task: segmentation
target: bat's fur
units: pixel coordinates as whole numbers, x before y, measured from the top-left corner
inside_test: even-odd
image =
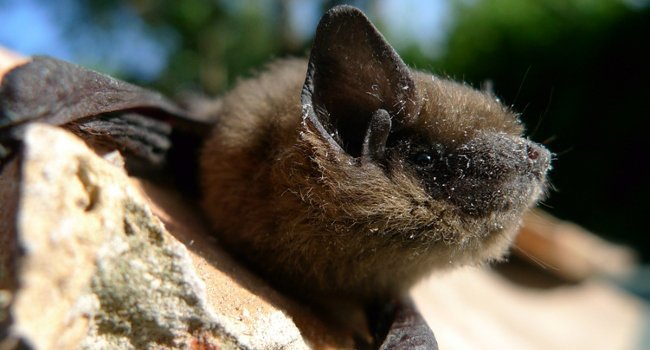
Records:
[[[537,201],[544,190],[550,155],[544,148],[521,137],[523,130],[516,115],[500,104],[494,96],[461,84],[418,71],[409,71],[416,93],[416,114],[409,120],[390,114],[395,126],[387,140],[384,159],[370,161],[358,154],[337,149],[306,115],[300,98],[308,67],[307,60],[289,59],[270,64],[267,70],[254,78],[240,82],[219,104],[217,125],[203,149],[201,163],[203,205],[222,242],[238,253],[258,270],[284,288],[309,298],[330,297],[348,298],[365,302],[397,296],[433,269],[441,269],[499,259],[511,243],[523,212]],[[423,150],[433,157],[433,164],[419,164],[416,159]],[[314,106],[324,125],[329,117],[322,106]],[[343,140],[335,134],[333,139],[343,146]]]

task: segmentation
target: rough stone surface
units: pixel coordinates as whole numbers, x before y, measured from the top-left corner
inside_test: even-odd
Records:
[[[137,349],[143,348],[236,349],[288,349],[349,347],[352,343],[345,334],[321,322],[304,308],[283,297],[236,263],[215,244],[203,230],[199,217],[183,199],[151,185],[140,186],[138,182],[128,178],[115,155],[111,162],[96,155],[81,140],[58,128],[36,124],[27,128],[22,153],[4,168],[0,180],[0,197],[2,201],[0,242],[4,247],[0,256],[1,293],[0,298],[7,334],[2,346],[11,346],[20,341],[36,349]]]
[[[1,169],[0,180],[0,350],[13,349],[19,342],[35,349],[252,349],[353,348],[351,335],[324,322],[307,308],[281,295],[230,257],[206,231],[196,208],[184,198],[168,189],[127,177],[118,154],[99,157],[74,136],[56,127],[34,125],[27,130],[23,151]],[[591,276],[582,282],[551,287],[524,287],[484,269],[470,269],[433,277],[420,283],[412,292],[413,299],[436,335],[441,349],[646,349],[650,310],[647,304],[603,280]]]

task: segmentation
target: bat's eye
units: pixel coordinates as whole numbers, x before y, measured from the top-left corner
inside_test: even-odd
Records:
[[[434,158],[432,154],[425,152],[419,152],[414,155],[413,160],[415,164],[421,167],[427,167],[432,166],[434,162]]]

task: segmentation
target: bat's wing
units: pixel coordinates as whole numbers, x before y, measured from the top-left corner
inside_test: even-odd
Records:
[[[0,128],[6,127],[36,120],[55,125],[62,125],[86,117],[105,113],[129,110],[136,110],[159,115],[183,115],[182,110],[159,94],[87,69],[70,63],[43,56],[35,56],[31,61],[12,70],[3,78],[0,90]]]
[[[433,333],[415,306],[410,298],[404,298],[393,303],[384,304],[373,310],[369,310],[369,317],[375,338],[379,340],[380,345],[377,347],[381,350],[408,349],[429,350],[438,350],[437,342]]]
[[[30,122],[39,122],[63,126],[84,137],[90,143],[120,150],[151,164],[162,164],[175,154],[184,153],[179,159],[197,159],[196,151],[210,128],[211,122],[199,118],[157,93],[113,78],[77,65],[47,57],[37,56],[30,61],[9,71],[4,77],[0,86],[0,159],[4,150],[5,155],[10,152],[11,143],[19,140],[22,126]]]

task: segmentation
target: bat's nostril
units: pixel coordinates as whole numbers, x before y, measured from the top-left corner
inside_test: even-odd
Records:
[[[540,154],[538,150],[532,146],[529,145],[527,148],[527,154],[530,160],[536,160],[539,158]]]
[[[529,169],[539,176],[543,177],[545,173],[549,170],[550,166],[550,153],[543,146],[530,142],[526,147],[526,152],[528,159],[528,165]]]

